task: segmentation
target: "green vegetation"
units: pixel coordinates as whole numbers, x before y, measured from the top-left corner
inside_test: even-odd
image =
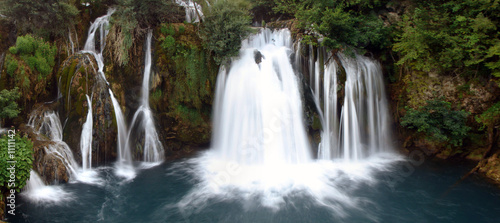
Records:
[[[384,6],[387,1],[373,0],[341,0],[337,1],[323,0],[275,0],[276,5],[274,9],[278,12],[292,14],[297,18],[300,24],[300,28],[305,29],[308,35],[303,38],[308,43],[316,44],[317,39],[322,38],[321,45],[325,46],[331,49],[346,48],[354,47],[360,49],[382,49],[390,44],[389,29],[385,27],[382,20],[377,16],[376,11]]]
[[[16,132],[16,134],[5,134],[2,136],[0,136],[0,188],[4,191],[7,189],[14,189],[18,192],[26,185],[26,181],[29,179],[33,161],[32,153],[33,144],[28,138],[19,136],[19,132]],[[6,161],[15,161],[15,181],[11,180],[11,174],[9,168],[10,164]],[[9,153],[9,146],[11,146],[11,149],[15,149],[15,153]],[[8,144],[13,141],[16,143]]]
[[[47,39],[59,36],[66,35],[69,27],[73,26],[75,19],[79,12],[74,4],[75,0],[62,0],[40,1],[18,0],[4,0],[0,2],[0,13],[6,16],[8,20],[12,21],[23,34],[29,33],[33,33],[38,36],[43,37]]]
[[[477,122],[482,124],[483,125],[482,129],[487,128],[493,128],[493,126],[500,122],[500,102],[497,102],[497,103],[490,107],[490,108],[480,115],[476,117],[475,118]]]
[[[400,32],[393,47],[394,51],[398,52],[402,55],[397,64],[409,66],[413,69],[429,72],[450,73],[473,73],[482,72],[488,74],[492,72],[485,70],[485,66],[496,72],[500,67],[498,60],[500,53],[500,48],[498,24],[500,13],[499,1],[483,0],[437,0],[435,1],[415,1],[415,9],[404,15],[400,27]]]
[[[129,51],[137,37],[144,34],[146,29],[157,27],[160,23],[174,21],[181,15],[180,7],[172,1],[154,0],[146,0],[142,1],[130,0],[116,0],[116,11],[112,17],[113,28],[110,34],[111,34],[116,41],[113,41],[111,46],[113,50],[115,61],[122,65],[126,65],[129,60]]]
[[[464,138],[466,137],[470,127],[466,126],[466,121],[468,113],[464,111],[451,110],[451,103],[445,101],[441,98],[428,101],[426,105],[421,107],[417,110],[413,109],[409,109],[406,114],[402,118],[401,125],[413,129],[417,129],[418,132],[423,132],[430,140],[449,143],[455,146],[461,146]]]
[[[204,7],[204,13],[205,17],[200,30],[200,35],[204,42],[205,46],[213,55],[216,63],[221,64],[225,59],[238,55],[242,40],[246,38],[250,32],[249,26],[251,22],[249,14],[250,4],[245,1],[221,0],[216,1],[211,1],[211,7]]]
[[[163,24],[160,29],[162,35],[159,38],[159,43],[161,50],[160,55],[165,55],[169,64],[171,64],[171,71],[175,74],[175,78],[172,78],[174,90],[169,97],[169,103],[172,110],[172,115],[178,117],[186,123],[190,123],[194,126],[200,125],[203,121],[204,112],[206,104],[211,104],[212,98],[212,83],[214,83],[217,70],[214,60],[210,59],[210,55],[202,48],[199,37],[193,31],[187,32],[185,26],[181,25],[174,26],[169,24]],[[161,94],[162,92],[156,92],[152,94]]]
[[[0,128],[2,123],[2,119],[9,118],[13,118],[17,117],[20,112],[20,108],[19,110],[18,105],[15,101],[20,98],[20,94],[18,90],[18,88],[15,88],[11,90],[3,89],[0,93]]]
[[[14,55],[18,55],[26,63],[27,63],[31,70],[36,70],[42,75],[39,77],[45,78],[51,73],[53,68],[55,64],[55,57],[57,52],[57,48],[39,38],[33,36],[28,34],[28,35],[18,37],[15,46],[9,48],[10,53]],[[14,69],[8,66],[8,73],[12,75]]]

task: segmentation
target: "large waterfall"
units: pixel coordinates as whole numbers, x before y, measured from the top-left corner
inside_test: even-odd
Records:
[[[311,158],[309,143],[306,134],[302,114],[302,104],[297,77],[294,73],[290,59],[292,44],[289,30],[284,30],[273,32],[267,29],[244,43],[239,59],[234,61],[229,69],[227,74],[223,71],[218,75],[227,77],[223,86],[219,86],[215,107],[217,111],[214,115],[217,121],[213,138],[213,148],[218,151],[220,158],[248,165],[261,164],[267,165],[290,164],[309,162]],[[262,54],[262,62],[257,65],[256,58]]]
[[[382,136],[387,133],[383,124],[386,110],[384,106],[380,68],[372,60],[359,56],[355,59],[339,56],[349,79],[346,83],[345,102],[341,118],[337,114],[337,99],[339,66],[333,58],[325,59],[322,65],[313,60],[305,61],[300,58],[300,50],[294,51],[291,34],[288,29],[276,30],[263,29],[243,42],[239,57],[233,59],[230,66],[223,66],[219,73],[215,98],[212,148],[201,156],[181,165],[187,166],[194,165],[194,172],[200,180],[196,187],[177,204],[181,212],[193,207],[204,208],[209,199],[229,199],[240,200],[244,203],[257,200],[263,206],[278,209],[286,203],[287,197],[300,196],[312,197],[316,204],[327,207],[341,218],[345,213],[344,208],[358,208],[362,200],[350,195],[353,191],[343,185],[347,182],[355,187],[363,182],[374,182],[372,171],[385,169],[385,163],[394,161],[392,157],[385,156],[381,158],[376,152],[385,142]],[[311,91],[324,129],[319,150],[321,160],[314,160],[310,141],[306,134],[302,95],[306,91]],[[311,89],[301,89],[301,72],[308,69],[311,77]],[[366,137],[374,131],[380,131],[373,137]],[[323,72],[319,72],[320,65],[325,67]],[[335,160],[344,157],[339,161]]]
[[[152,30],[150,30],[147,35],[146,43],[147,45],[146,49],[145,64],[143,81],[141,95],[141,104],[134,115],[127,138],[130,140],[130,136],[132,132],[134,125],[137,123],[140,131],[144,131],[143,152],[143,160],[146,162],[152,162],[156,163],[160,162],[164,160],[164,149],[158,136],[155,125],[153,115],[151,109],[149,105],[149,88],[152,62],[151,49]]]

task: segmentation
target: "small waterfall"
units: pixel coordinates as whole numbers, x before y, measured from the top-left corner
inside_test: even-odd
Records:
[[[87,170],[92,168],[92,133],[93,129],[92,128],[93,122],[92,117],[93,119],[92,112],[92,102],[91,98],[87,95],[86,94],[88,106],[88,113],[86,118],[86,122],[83,124],[81,136],[80,141],[80,147],[82,159],[82,166],[83,170]]]
[[[95,58],[98,64],[98,73],[102,76],[103,80],[107,82],[104,74],[104,62],[103,53],[105,46],[106,42],[106,38],[109,31],[108,28],[109,24],[109,20],[112,14],[114,13],[115,9],[109,9],[107,14],[103,16],[96,19],[91,25],[86,42],[83,49],[82,53],[88,53],[92,54]],[[98,43],[99,48],[96,48],[96,40]],[[98,35],[96,36],[98,30]]]
[[[50,141],[53,143],[49,143],[44,147],[46,154],[52,154],[63,163],[65,167],[69,174],[70,178],[75,179],[77,173],[78,165],[75,160],[72,152],[68,145],[63,141],[63,135],[62,126],[58,115],[51,111],[47,111],[40,115],[36,114],[36,112],[30,116],[28,126],[31,126],[34,130],[34,131],[38,136],[38,140],[46,141]]]
[[[322,131],[322,140],[319,146],[318,153],[318,158],[323,159],[331,159],[335,157],[338,157],[330,148],[336,147],[338,143],[338,131],[337,106],[337,66],[334,60],[329,60],[324,68],[323,89],[323,97],[324,99],[323,104],[322,123],[326,131]],[[315,62],[318,64],[320,62]],[[319,102],[319,97],[317,102]]]
[[[118,152],[117,169],[117,174],[124,177],[128,178],[132,178],[136,175],[132,165],[132,158],[130,150],[128,146],[127,132],[127,128],[123,113],[118,102],[110,88],[109,93],[112,101],[115,112],[115,116],[117,125],[118,132],[117,143]]]
[[[309,143],[306,135],[303,118],[302,104],[297,77],[294,72],[290,58],[292,51],[292,41],[290,31],[286,29],[273,32],[268,29],[263,29],[260,33],[243,42],[240,58],[233,61],[227,74],[223,68],[219,74],[217,86],[217,94],[214,107],[216,123],[214,125],[213,148],[219,152],[220,157],[240,164],[253,165],[261,164],[275,166],[282,164],[295,164],[309,162],[311,158]],[[262,62],[258,63],[257,55],[262,55]]]
[[[106,80],[104,73],[104,61],[103,54],[105,47],[106,39],[108,32],[109,20],[111,16],[115,11],[115,9],[109,9],[107,14],[96,19],[89,29],[88,37],[83,50],[81,53],[91,53],[95,58],[98,65],[98,72],[104,81],[109,85],[109,84]],[[128,178],[132,178],[136,175],[134,169],[133,171],[131,153],[127,141],[127,128],[123,113],[118,102],[115,97],[110,87],[109,90],[109,94],[113,104],[117,125],[117,133],[118,131],[117,144],[118,157],[117,168],[117,174]],[[97,50],[96,46],[96,41],[99,47]]]
[[[175,2],[179,5],[185,8],[186,14],[186,22],[191,23],[195,23],[200,22],[200,17],[199,19],[198,13],[202,18],[203,16],[202,7],[200,4],[196,3],[192,0],[176,0]]]
[[[382,152],[390,152],[392,147],[391,142],[389,120],[389,113],[382,76],[382,69],[378,63],[366,57],[358,55],[354,58],[338,53],[337,55],[340,59],[341,65],[345,71],[346,76],[346,80],[344,84],[344,100],[340,113],[340,119],[337,113],[337,99],[338,83],[337,76],[338,64],[332,59],[327,61],[324,66],[323,81],[323,96],[321,102],[318,97],[317,106],[323,105],[322,112],[323,110],[322,119],[323,125],[322,140],[318,152],[319,159],[330,159],[341,158],[345,160],[358,160]],[[319,59],[316,63],[316,71],[315,77],[316,81],[321,78],[318,69]],[[314,92],[319,92],[319,86],[317,83],[314,87]],[[328,58],[332,56],[327,54]]]
[[[145,60],[145,66],[144,73],[141,96],[141,104],[140,106],[134,115],[127,139],[130,139],[130,135],[132,131],[134,125],[137,121],[140,131],[144,130],[144,144],[143,148],[144,156],[143,160],[146,162],[160,162],[164,160],[164,149],[159,139],[158,134],[156,130],[152,112],[149,103],[149,88],[151,68],[152,59],[151,58],[151,48],[152,30],[149,30],[147,37],[147,46]],[[140,122],[137,120],[140,119],[142,114],[142,118]]]
[[[61,187],[57,186],[47,186],[38,174],[38,173],[31,169],[30,173],[30,177],[22,191],[21,195],[27,197],[31,201],[37,203],[42,203],[40,202],[49,203],[56,203],[64,201],[72,200],[72,195],[64,191]]]

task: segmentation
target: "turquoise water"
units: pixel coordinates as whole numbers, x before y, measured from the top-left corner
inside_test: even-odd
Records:
[[[500,222],[500,190],[475,175],[461,182],[456,182],[470,168],[448,164],[435,163],[429,161],[416,167],[406,162],[399,162],[391,164],[388,169],[372,173],[376,181],[352,182],[346,178],[339,178],[343,182],[337,182],[335,186],[349,198],[356,201],[356,205],[344,205],[341,200],[335,203],[340,211],[321,205],[306,193],[297,190],[282,197],[281,205],[277,208],[272,208],[262,205],[262,197],[259,193],[242,196],[213,196],[200,203],[186,205],[183,198],[195,189],[195,185],[201,181],[193,173],[192,163],[185,160],[166,163],[152,168],[139,170],[136,178],[125,182],[114,175],[111,167],[98,169],[99,177],[104,180],[99,186],[80,183],[68,183],[61,187],[71,195],[69,201],[57,203],[34,203],[22,196],[17,200],[18,205],[15,217],[8,216],[8,221],[15,222],[231,222]]]

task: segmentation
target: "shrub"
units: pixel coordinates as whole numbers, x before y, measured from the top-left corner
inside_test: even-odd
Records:
[[[487,127],[492,127],[490,126],[494,125],[500,121],[500,102],[498,102],[492,106],[487,110],[480,115],[476,117],[475,118],[477,122],[482,124],[483,125],[482,128],[483,129]]]
[[[11,90],[3,89],[0,93],[0,121],[5,118],[12,118],[16,117],[20,113],[20,109],[18,107],[18,103],[17,105],[16,100],[20,98],[20,94],[18,90],[18,88],[15,88]]]
[[[219,64],[225,59],[238,55],[242,40],[246,38],[250,32],[249,26],[251,22],[248,10],[249,4],[243,1],[219,0],[217,1],[212,1],[210,7],[204,7],[204,13],[205,17],[200,32],[200,37],[204,40],[205,46],[214,56],[214,60]]]
[[[38,71],[41,75],[44,78],[50,74],[55,64],[55,59],[57,51],[57,48],[39,38],[29,35],[21,36],[17,38],[15,46],[12,47],[8,50],[12,53],[20,56],[32,70]],[[7,72],[12,76],[17,68],[17,61],[14,66],[15,59],[11,57],[7,66]]]
[[[428,139],[440,142],[450,143],[455,146],[461,146],[463,138],[466,136],[470,128],[466,125],[466,120],[468,113],[464,111],[456,111],[451,109],[451,103],[444,101],[441,99],[428,100],[426,105],[422,106],[418,109],[409,109],[406,114],[402,118],[401,125],[413,129],[417,129],[417,131],[425,133]]]
[[[2,189],[2,191],[6,189],[15,189],[18,193],[26,184],[26,182],[29,178],[33,160],[32,153],[33,144],[28,138],[19,136],[19,132],[15,132],[18,134],[5,134],[2,136],[0,136],[0,186]],[[11,179],[11,174],[9,170],[10,164],[6,161],[15,161],[15,182],[10,181]],[[9,141],[14,143],[10,145],[14,145],[15,153],[9,154]]]

